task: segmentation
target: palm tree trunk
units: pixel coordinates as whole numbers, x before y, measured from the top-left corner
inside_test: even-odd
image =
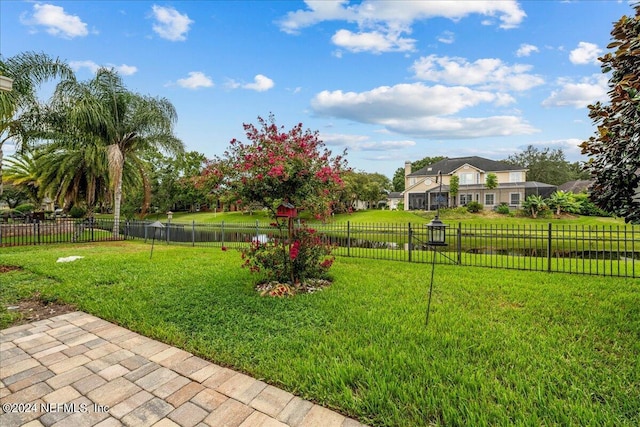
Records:
[[[114,239],[119,237],[119,233],[120,211],[122,195],[122,181],[124,161],[124,156],[118,144],[113,144],[108,146],[108,156],[110,172],[113,178],[114,190],[114,220],[112,232],[112,236]]]

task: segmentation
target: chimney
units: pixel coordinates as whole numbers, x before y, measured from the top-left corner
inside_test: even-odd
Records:
[[[410,161],[405,161],[405,176],[409,175],[412,171],[412,166]]]

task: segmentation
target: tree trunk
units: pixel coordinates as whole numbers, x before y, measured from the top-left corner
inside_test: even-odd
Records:
[[[114,209],[114,220],[112,233],[112,237],[115,239],[119,237],[120,209],[122,196],[122,180],[124,160],[124,153],[122,153],[118,144],[113,144],[108,146],[108,156],[110,172],[112,176],[114,187],[114,199],[113,203]]]

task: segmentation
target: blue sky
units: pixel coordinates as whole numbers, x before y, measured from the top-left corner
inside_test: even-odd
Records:
[[[634,14],[628,1],[387,1],[53,1],[4,1],[0,1],[0,52],[4,58],[26,51],[44,52],[69,62],[80,79],[90,79],[98,65],[117,68],[129,89],[144,94],[169,98],[179,113],[176,135],[191,149],[211,157],[222,154],[232,138],[244,139],[242,124],[273,112],[278,123],[288,128],[300,122],[312,130],[318,130],[325,144],[336,154],[347,148],[349,164],[355,169],[392,175],[406,161],[441,155],[452,157],[475,155],[500,160],[531,145],[563,149],[569,161],[584,160],[576,146],[595,132],[586,106],[598,100],[606,101],[607,77],[601,73],[597,57],[605,53],[613,23],[623,15]]]

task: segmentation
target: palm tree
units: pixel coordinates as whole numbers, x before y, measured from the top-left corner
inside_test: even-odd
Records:
[[[6,182],[24,191],[28,196],[30,200],[36,207],[40,206],[43,199],[40,190],[40,182],[38,176],[38,167],[32,153],[28,151],[23,151],[5,159],[7,165],[3,177]]]
[[[57,77],[69,79],[73,79],[73,73],[66,63],[42,53],[25,52],[6,59],[0,57],[0,75],[13,79],[13,90],[8,92],[0,91],[0,195],[3,190],[2,177],[3,144],[9,140],[13,140],[17,146],[24,146],[42,134],[36,130],[41,121],[36,119],[39,115],[39,104],[36,91],[39,85],[49,80]]]
[[[175,108],[167,99],[141,95],[127,90],[121,79],[115,71],[102,68],[97,71],[95,78],[86,82],[79,82],[73,79],[65,80],[58,84],[53,97],[51,120],[57,129],[66,130],[57,137],[71,145],[82,143],[82,139],[97,142],[106,147],[111,184],[113,188],[114,236],[119,233],[120,210],[122,199],[123,170],[127,160],[137,163],[137,154],[147,148],[157,148],[169,153],[183,152],[184,148],[183,143],[173,135],[173,126],[177,119]]]

